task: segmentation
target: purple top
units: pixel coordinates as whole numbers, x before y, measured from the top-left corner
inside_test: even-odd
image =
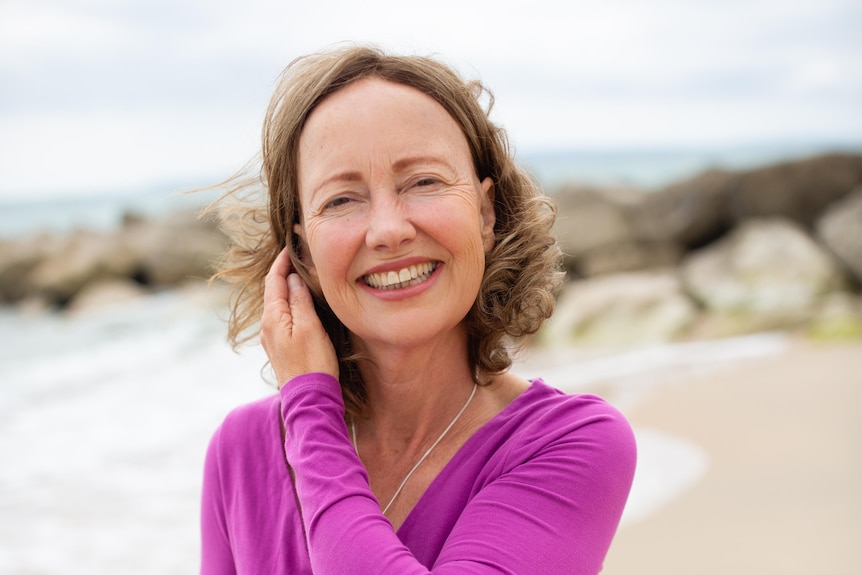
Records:
[[[425,573],[598,574],[628,497],[635,466],[635,441],[629,425],[618,411],[593,395],[567,395],[538,380],[469,439],[434,480],[395,533],[369,487],[367,475],[348,437],[339,383],[329,375],[309,374],[294,379],[278,394],[233,410],[215,433],[207,453],[202,496],[202,574],[412,574]],[[280,417],[285,421],[286,441],[282,441]],[[292,466],[295,486],[284,457]]]

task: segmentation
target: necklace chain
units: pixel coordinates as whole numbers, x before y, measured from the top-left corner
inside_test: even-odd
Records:
[[[410,470],[403,479],[388,503],[382,510],[384,515],[394,502],[405,486],[407,482],[414,473],[454,426],[469,406],[476,392],[478,386],[475,382],[472,390],[467,400],[460,410],[449,424],[435,441]],[[355,419],[351,418],[351,424],[352,442],[358,456],[359,452],[356,436],[356,430]]]

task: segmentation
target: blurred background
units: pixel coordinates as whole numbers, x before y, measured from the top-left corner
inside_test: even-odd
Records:
[[[565,250],[568,278],[555,315],[514,369],[572,392],[599,392],[627,414],[639,438],[640,462],[633,493],[604,573],[860,573],[862,562],[862,298],[862,5],[852,0],[749,1],[440,1],[427,5],[381,0],[350,2],[56,0],[0,0],[0,459],[0,572],[14,574],[96,573],[190,573],[198,568],[197,508],[203,452],[215,427],[233,406],[272,392],[259,375],[265,357],[256,345],[234,354],[224,341],[225,290],[205,285],[210,263],[227,245],[215,223],[194,217],[213,193],[184,194],[232,175],[256,154],[264,111],[281,69],[297,56],[345,41],[374,43],[393,51],[436,56],[495,92],[494,119],[506,127],[519,159],[560,206],[557,235]]]

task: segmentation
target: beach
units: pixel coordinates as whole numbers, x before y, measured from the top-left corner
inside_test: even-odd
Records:
[[[783,352],[737,363],[719,372],[670,379],[625,411],[635,429],[657,429],[700,446],[709,458],[705,475],[642,520],[623,523],[606,560],[604,575],[653,574],[856,574],[862,572],[862,392],[862,345],[855,343],[822,345],[793,339]]]

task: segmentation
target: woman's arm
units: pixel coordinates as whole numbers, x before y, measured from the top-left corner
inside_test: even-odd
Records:
[[[369,488],[367,476],[348,438],[339,385],[333,377],[315,372],[292,379],[282,390],[282,411],[286,428],[285,453],[296,474],[296,487],[301,502],[314,574],[395,574],[510,573],[519,575],[563,573],[581,575],[598,573],[619,521],[631,483],[634,467],[634,440],[627,423],[611,407],[600,407],[564,433],[554,433],[554,440],[483,487],[466,506],[431,571],[417,561],[395,533]]]

